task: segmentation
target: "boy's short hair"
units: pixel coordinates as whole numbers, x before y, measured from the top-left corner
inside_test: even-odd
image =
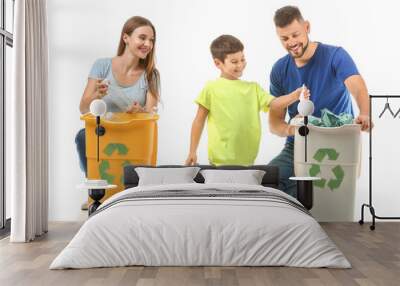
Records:
[[[274,22],[276,27],[283,28],[290,24],[295,20],[302,21],[303,19],[302,15],[298,7],[294,6],[285,6],[275,11]]]
[[[235,37],[231,35],[222,35],[212,41],[210,48],[212,56],[215,59],[220,59],[223,63],[225,59],[228,54],[231,54],[243,51],[244,47],[241,41]]]

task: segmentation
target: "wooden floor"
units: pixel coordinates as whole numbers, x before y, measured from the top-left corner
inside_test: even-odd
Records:
[[[400,285],[400,222],[379,222],[375,231],[370,231],[367,224],[362,226],[355,223],[325,223],[323,227],[349,260],[354,268],[348,270],[330,269],[312,269],[281,267],[131,267],[76,270],[48,270],[49,264],[79,229],[81,223],[50,223],[50,232],[45,236],[29,244],[10,244],[7,238],[0,241],[0,286],[35,285],[66,285],[70,286],[81,285],[135,285],[139,286],[158,285],[176,286],[183,285],[253,285],[257,286],[266,285],[369,285],[396,286]]]

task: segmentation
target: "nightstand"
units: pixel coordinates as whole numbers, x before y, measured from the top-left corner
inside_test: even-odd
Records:
[[[291,177],[288,179],[292,180],[297,181],[297,200],[301,202],[304,206],[306,209],[310,210],[313,206],[313,181],[321,180],[321,178],[317,177]]]
[[[107,189],[117,188],[117,185],[103,185],[99,186],[87,184],[81,184],[77,186],[77,188],[82,189],[87,189],[89,197],[93,199],[93,203],[88,207],[88,214],[89,216],[97,210],[97,209],[101,204],[100,200],[104,197],[106,188]]]

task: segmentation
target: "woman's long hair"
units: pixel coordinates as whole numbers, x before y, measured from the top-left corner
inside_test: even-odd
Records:
[[[145,69],[149,90],[153,96],[159,99],[159,79],[160,81],[159,73],[155,66],[155,53],[156,33],[155,29],[152,23],[147,19],[143,17],[138,16],[134,16],[127,20],[124,25],[121,34],[118,49],[117,55],[120,56],[125,52],[126,45],[123,39],[124,34],[131,35],[134,30],[140,27],[144,26],[148,26],[152,28],[154,34],[154,38],[153,47],[145,59],[140,59],[138,64]]]

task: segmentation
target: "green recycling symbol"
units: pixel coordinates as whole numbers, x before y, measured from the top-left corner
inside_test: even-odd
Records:
[[[109,143],[103,151],[107,156],[111,156],[114,152],[116,152],[120,155],[126,155],[129,151],[127,147],[123,144],[117,143]],[[101,179],[107,180],[108,183],[111,184],[114,182],[115,176],[108,173],[108,169],[110,169],[110,162],[107,160],[102,160],[102,161],[99,165],[99,171]],[[122,169],[123,168],[127,165],[131,164],[131,162],[127,160],[125,160],[121,165]],[[122,173],[120,180],[121,184],[123,184],[124,178],[123,174]]]
[[[332,161],[336,161],[340,154],[334,149],[330,148],[322,148],[318,149],[313,158],[320,163],[324,160],[325,157]],[[326,185],[332,190],[339,188],[342,182],[345,175],[343,168],[339,165],[332,167],[332,171],[336,179],[330,179]],[[309,175],[315,177],[321,172],[320,165],[316,164],[312,164],[311,168],[309,170]],[[314,185],[321,188],[325,187],[327,180],[322,178],[321,180],[315,181]]]
[[[104,152],[107,156],[111,156],[114,152],[115,150],[121,155],[125,155],[128,153],[128,149],[124,144],[116,143],[109,143],[104,150]]]

